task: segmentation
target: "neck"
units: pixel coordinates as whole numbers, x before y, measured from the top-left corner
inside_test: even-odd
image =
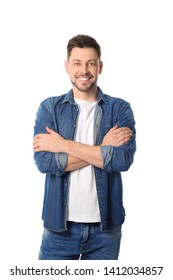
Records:
[[[94,90],[86,92],[80,91],[78,89],[74,88],[73,89],[74,98],[86,101],[94,102],[97,101],[98,91],[97,87],[95,90]]]

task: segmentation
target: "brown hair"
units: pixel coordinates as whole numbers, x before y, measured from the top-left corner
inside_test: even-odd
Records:
[[[96,50],[99,60],[101,57],[101,50],[100,46],[95,39],[87,35],[78,35],[69,40],[69,41],[67,45],[67,59],[69,59],[72,49],[76,47],[81,48],[94,48]]]

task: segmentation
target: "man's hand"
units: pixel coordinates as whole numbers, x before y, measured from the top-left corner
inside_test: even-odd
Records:
[[[132,136],[132,131],[127,127],[122,127],[120,128],[116,125],[115,127],[111,128],[108,132],[104,137],[102,142],[101,145],[102,146],[113,145],[111,146],[117,147],[122,145],[128,142]]]
[[[47,127],[46,128],[48,134],[37,134],[34,138],[33,142],[34,152],[38,152],[42,151],[53,152],[55,153],[62,152],[63,146],[64,145],[66,140],[61,136],[57,133],[51,129]]]

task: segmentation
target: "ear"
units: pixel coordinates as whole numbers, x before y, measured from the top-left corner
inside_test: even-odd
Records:
[[[103,62],[101,60],[99,63],[99,74],[103,73],[102,72],[103,66]]]
[[[68,60],[65,60],[64,64],[65,66],[66,73],[69,73],[68,66],[69,62],[68,64]]]

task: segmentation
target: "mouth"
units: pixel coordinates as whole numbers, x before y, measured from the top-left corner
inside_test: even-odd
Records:
[[[80,83],[84,85],[90,83],[90,82],[93,77],[91,75],[89,76],[78,76],[77,78]]]
[[[88,81],[92,78],[90,77],[78,77],[78,80],[84,82]]]

